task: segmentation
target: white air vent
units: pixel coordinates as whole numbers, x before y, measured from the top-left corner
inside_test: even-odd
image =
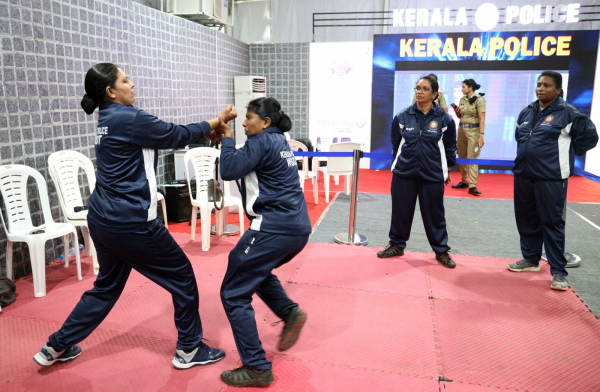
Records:
[[[253,78],[252,81],[252,92],[255,93],[266,93],[266,79],[262,78]]]

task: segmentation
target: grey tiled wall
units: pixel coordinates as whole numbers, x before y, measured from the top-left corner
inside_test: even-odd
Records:
[[[263,76],[267,78],[267,95],[276,98],[281,104],[284,111],[290,116],[293,125],[290,135],[293,139],[299,139],[308,138],[308,127],[309,47],[309,43],[291,43],[287,44],[250,44],[250,71],[253,76]]]
[[[118,64],[136,84],[136,106],[167,121],[186,124],[214,117],[225,103],[233,103],[233,76],[249,74],[249,51],[248,46],[214,30],[127,0],[0,0],[0,38],[2,51],[0,62],[0,164],[23,164],[36,168],[47,179],[53,216],[58,222],[62,217],[54,187],[47,171],[47,159],[52,152],[72,148],[95,160],[94,141],[97,114],[88,117],[80,107],[85,73],[94,63],[111,62]],[[25,246],[16,243],[13,261],[15,276],[21,276],[30,271],[29,253]],[[173,154],[162,151],[159,156],[158,183],[172,180],[174,171]],[[62,240],[46,243],[46,261],[55,260],[62,252]],[[0,276],[5,273],[6,240],[4,230],[0,230]],[[34,223],[42,221],[35,197],[31,204]]]

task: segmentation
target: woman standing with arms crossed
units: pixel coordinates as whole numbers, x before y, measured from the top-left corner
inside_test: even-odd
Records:
[[[100,269],[93,288],[85,292],[61,328],[52,335],[34,359],[39,365],[49,366],[56,362],[68,362],[81,355],[81,348],[75,345],[87,338],[107,316],[122,293],[132,268],[168,291],[172,295],[178,339],[173,364],[178,370],[198,365],[208,365],[224,358],[225,351],[211,348],[202,342],[203,331],[198,309],[199,297],[195,275],[188,258],[166,229],[156,218],[156,168],[159,149],[182,147],[206,137],[213,139],[219,138],[215,131],[219,124],[219,118],[184,126],[165,122],[131,105],[135,102],[134,84],[120,68],[110,63],[99,63],[89,69],[85,78],[86,93],[81,102],[82,107],[89,116],[99,106],[98,131],[95,144],[97,171],[96,187],[89,199],[88,225],[97,253]],[[235,109],[229,106],[219,115],[227,121],[236,117]]]
[[[307,316],[287,295],[272,270],[292,260],[306,246],[311,231],[311,227],[304,195],[300,185],[296,160],[284,134],[291,129],[291,121],[275,98],[258,98],[249,103],[243,126],[248,137],[243,147],[236,150],[232,132],[228,127],[223,136],[220,166],[221,175],[224,180],[242,180],[241,192],[246,214],[250,220],[250,228],[244,234],[230,254],[227,270],[221,286],[221,299],[232,328],[234,339],[243,367],[223,372],[220,378],[227,384],[238,387],[249,386],[264,386],[270,384],[274,379],[271,369],[272,363],[266,359],[258,334],[252,302],[252,297],[255,292],[275,314],[285,323],[278,347],[281,352],[289,349],[297,340]]]
[[[484,138],[486,102],[484,98],[485,93],[474,94],[481,86],[476,83],[473,79],[465,79],[462,84],[462,92],[466,95],[461,98],[458,107],[454,105],[455,112],[460,121],[458,133],[457,148],[459,158],[477,159],[481,153],[481,149],[485,143]],[[452,188],[468,188],[468,194],[479,196],[482,193],[477,188],[478,165],[468,164],[460,164],[462,180]]]
[[[402,256],[410,235],[417,197],[427,237],[430,244],[436,255],[436,259],[448,268],[454,268],[457,264],[450,258],[443,200],[444,186],[450,183],[450,168],[456,164],[456,136],[455,123],[446,111],[434,103],[438,93],[438,83],[436,78],[429,75],[420,78],[415,87],[417,102],[404,109],[394,117],[391,133],[392,147],[395,158],[392,167],[393,176],[391,193],[392,199],[392,217],[389,235],[390,239],[389,245],[376,255],[381,258],[387,258],[395,256]]]
[[[565,222],[563,218],[563,212],[566,206],[568,179],[574,172],[574,156],[583,154],[596,146],[599,138],[596,128],[592,121],[575,107],[562,99],[562,75],[553,71],[545,71],[539,76],[535,92],[538,99],[523,109],[518,118],[515,136],[517,143],[517,154],[514,164],[514,210],[523,259],[507,265],[508,269],[515,272],[532,271],[539,271],[542,249],[544,247],[552,276],[550,289],[567,291],[566,270],[567,261],[564,256],[565,234]]]

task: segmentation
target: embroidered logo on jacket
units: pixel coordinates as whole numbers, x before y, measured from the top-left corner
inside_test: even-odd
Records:
[[[553,121],[554,117],[553,115],[549,115],[544,118],[544,123],[547,124],[551,124]]]
[[[431,121],[429,125],[429,128],[432,130],[434,130],[438,128],[438,123],[435,121]]]

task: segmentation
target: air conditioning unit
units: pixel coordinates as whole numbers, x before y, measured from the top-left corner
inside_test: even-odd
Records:
[[[224,25],[233,25],[233,21],[232,17],[233,11],[233,0],[168,0],[167,9],[175,15],[212,27]]]
[[[221,21],[226,22],[228,21],[228,6],[229,0],[214,0],[213,7],[213,16]]]
[[[244,144],[247,138],[245,134],[243,124],[246,112],[246,108],[249,102],[257,98],[266,97],[266,78],[258,76],[234,76],[234,84],[235,98],[234,103],[238,113],[238,117],[235,122],[235,138],[236,144]]]

